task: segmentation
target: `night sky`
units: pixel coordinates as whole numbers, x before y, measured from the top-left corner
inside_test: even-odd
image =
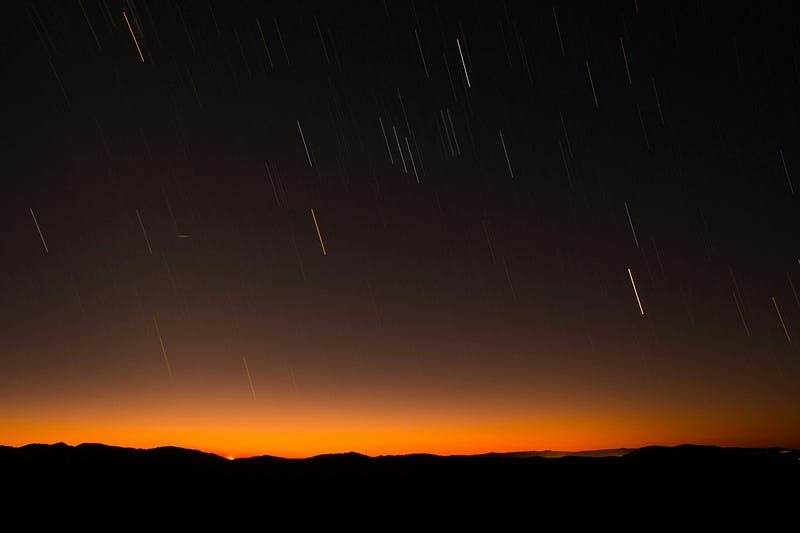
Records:
[[[128,447],[182,446],[232,456],[272,455],[295,457],[350,451],[372,455],[420,452],[452,454],[554,449],[568,451],[683,443],[800,448],[800,128],[800,33],[788,3],[607,1],[585,2],[393,0],[268,2],[79,0],[22,2],[4,8],[0,46],[3,131],[0,207],[0,444],[99,442]]]

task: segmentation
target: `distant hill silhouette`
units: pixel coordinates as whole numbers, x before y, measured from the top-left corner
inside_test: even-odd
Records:
[[[582,522],[627,524],[643,532],[685,516],[717,527],[727,518],[741,525],[747,516],[759,518],[762,529],[798,507],[800,492],[800,451],[791,449],[752,449],[689,445],[590,452],[523,452],[457,456],[422,454],[369,457],[358,453],[328,454],[302,459],[261,456],[232,460],[200,451],[171,447],[148,449],[121,448],[99,444],[59,445],[32,444],[17,448],[0,445],[0,470],[6,492],[4,507],[13,513],[33,503],[39,509],[66,508],[70,517],[82,509],[89,514],[106,512],[132,520],[170,517],[177,525],[224,519],[241,523],[257,518],[266,520],[289,513],[300,524],[366,521],[366,516],[380,515],[395,525],[429,524],[431,519],[444,528],[483,519],[513,525],[524,519],[530,525],[557,518],[565,529]],[[649,523],[636,522],[641,514]],[[49,516],[33,514],[28,519]]]

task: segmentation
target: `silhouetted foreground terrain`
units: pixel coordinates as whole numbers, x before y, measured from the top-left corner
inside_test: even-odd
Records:
[[[118,520],[172,519],[184,525],[228,517],[233,523],[282,518],[299,521],[294,525],[319,523],[355,525],[374,515],[391,524],[432,524],[435,519],[441,528],[478,519],[518,524],[522,521],[558,520],[561,525],[615,521],[643,531],[689,520],[704,520],[705,525],[756,519],[763,530],[789,516],[793,521],[800,502],[800,450],[720,448],[704,446],[648,447],[630,451],[548,457],[527,453],[462,456],[411,455],[370,457],[354,453],[323,455],[305,459],[289,459],[267,456],[230,460],[215,455],[173,447],[145,450],[90,444],[76,446],[32,444],[18,448],[0,447],[5,510],[20,512],[32,503],[41,511],[25,513],[29,520],[96,518],[106,513]]]

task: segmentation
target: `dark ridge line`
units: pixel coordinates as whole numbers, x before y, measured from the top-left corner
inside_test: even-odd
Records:
[[[553,459],[574,457],[583,458],[601,458],[648,455],[662,453],[723,453],[748,454],[782,453],[796,455],[800,455],[800,448],[782,447],[734,447],[696,444],[662,445],[649,445],[637,448],[622,448],[574,451],[543,450],[533,451],[491,452],[472,454],[450,454],[446,455],[422,452],[403,454],[391,454],[367,455],[356,451],[325,453],[301,458],[285,457],[267,454],[244,457],[230,458],[214,453],[191,448],[167,445],[150,448],[141,448],[109,445],[101,443],[86,442],[75,445],[69,445],[63,442],[49,443],[31,443],[19,446],[0,445],[0,451],[21,450],[94,450],[99,452],[112,453],[132,452],[153,455],[185,454],[197,457],[217,458],[230,462],[256,460],[311,461],[338,459],[348,460],[391,459],[400,458],[439,459],[498,458],[526,459],[531,458]]]

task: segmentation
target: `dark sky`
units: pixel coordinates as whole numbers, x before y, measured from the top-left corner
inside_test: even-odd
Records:
[[[15,3],[5,11],[0,39],[3,116],[0,258],[0,444],[99,442],[129,446],[178,445],[226,454],[299,456],[352,450],[367,453],[464,453],[543,449],[575,450],[679,443],[800,447],[800,284],[798,103],[800,35],[788,3],[455,1],[207,2],[81,0]]]

